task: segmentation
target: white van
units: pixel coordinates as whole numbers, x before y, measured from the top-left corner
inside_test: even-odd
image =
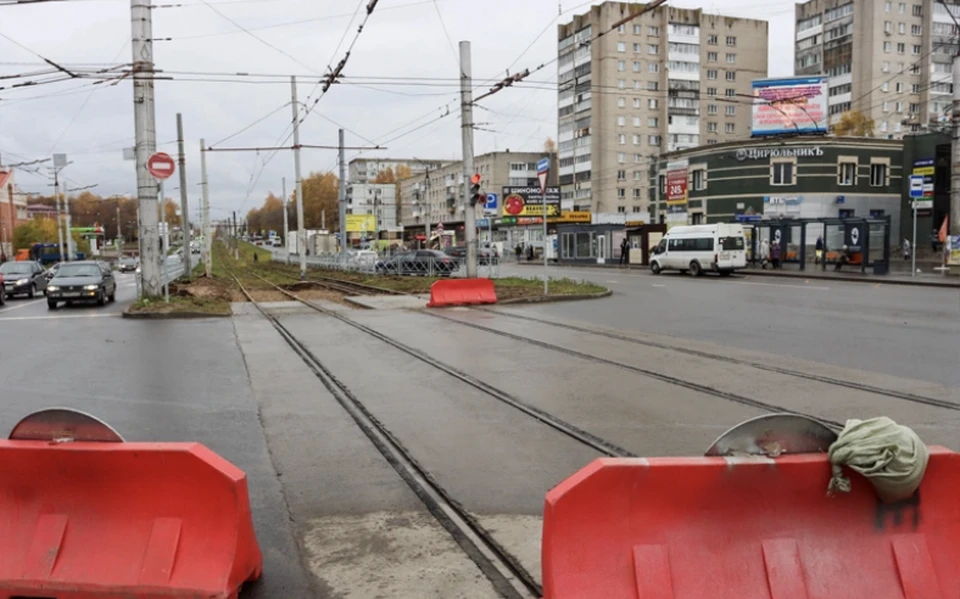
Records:
[[[650,263],[651,273],[658,274],[664,270],[672,269],[698,276],[706,271],[718,272],[721,276],[726,276],[737,270],[746,268],[746,241],[742,225],[735,223],[718,223],[705,225],[677,226],[670,229],[655,248]]]

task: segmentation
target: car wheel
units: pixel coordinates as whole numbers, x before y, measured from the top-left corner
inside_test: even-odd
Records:
[[[660,264],[655,261],[651,263],[650,267],[651,273],[655,275],[659,275],[662,271]]]
[[[702,269],[699,263],[695,260],[690,262],[690,272],[692,276],[697,277],[702,274]]]
[[[35,299],[36,289],[35,284],[32,284],[28,293],[28,297],[31,299]]]
[[[731,275],[732,275],[732,271],[727,270],[723,270],[718,272],[721,277],[727,277]]]
[[[48,309],[51,310],[56,310],[58,306],[58,302],[54,300],[48,299],[47,301]]]
[[[97,297],[97,306],[101,306],[105,305],[106,301],[105,296],[105,291],[100,291]]]
[[[116,289],[115,286],[113,290],[108,297],[108,299],[110,302],[114,302],[116,301],[115,297]]]

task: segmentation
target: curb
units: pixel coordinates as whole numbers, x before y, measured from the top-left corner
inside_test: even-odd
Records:
[[[220,318],[231,317],[233,314],[219,314],[199,312],[191,312],[187,311],[183,312],[158,313],[148,312],[131,312],[125,309],[122,313],[122,318],[140,320],[180,320],[210,318]]]
[[[609,297],[614,293],[609,289],[605,291],[593,294],[576,294],[560,295],[542,296],[527,298],[516,298],[496,302],[499,305],[524,304],[553,303],[571,301],[575,301],[597,299]]]

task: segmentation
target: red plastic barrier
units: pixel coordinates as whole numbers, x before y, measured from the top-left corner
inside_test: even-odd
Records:
[[[0,441],[0,599],[19,597],[73,599],[236,598],[242,583],[260,578],[262,566],[261,553],[254,534],[245,473],[201,445],[193,443],[52,443],[44,441]]]
[[[438,307],[483,304],[496,304],[497,300],[493,282],[489,279],[481,278],[471,278],[469,279],[452,279],[438,280],[431,285],[429,302],[426,307]]]
[[[598,459],[546,494],[542,558],[544,599],[958,599],[960,593],[960,454],[933,447],[922,487],[913,499],[895,504],[881,505],[868,481],[852,472],[853,493],[825,496],[831,469],[824,454],[795,455],[778,458]]]

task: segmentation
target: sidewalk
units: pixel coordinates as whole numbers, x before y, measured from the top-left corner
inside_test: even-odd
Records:
[[[923,287],[960,288],[960,277],[954,274],[943,275],[932,269],[934,265],[917,265],[922,271],[912,278],[909,270],[899,271],[891,263],[892,273],[885,275],[874,275],[869,268],[866,273],[861,273],[858,266],[850,266],[839,272],[834,271],[831,264],[825,271],[808,264],[806,270],[800,271],[796,265],[792,264],[785,269],[773,270],[772,268],[748,267],[737,274],[775,277],[841,281],[880,284],[889,284],[910,285]],[[589,268],[615,270],[625,268],[616,264],[569,264],[552,262],[551,267]],[[541,262],[521,262],[520,266],[542,266]],[[631,265],[629,269],[646,270],[647,266]]]

